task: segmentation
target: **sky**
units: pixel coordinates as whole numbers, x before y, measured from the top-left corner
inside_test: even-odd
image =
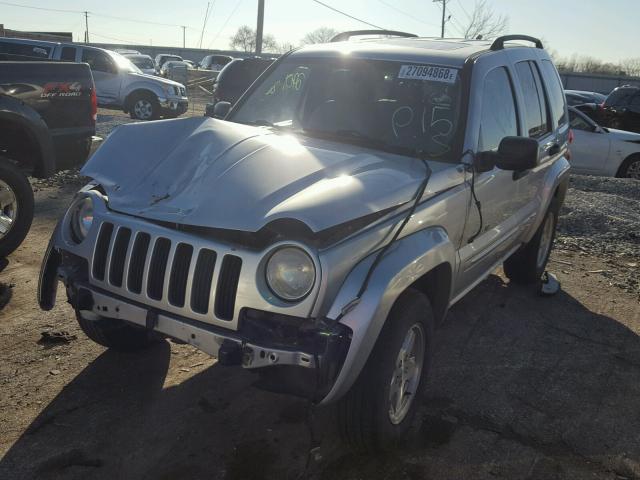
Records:
[[[23,0],[0,0],[0,22],[8,29],[42,31],[72,31],[77,42],[83,39],[85,26],[82,11],[89,11],[90,41],[108,43],[129,43],[171,46],[182,46],[183,32],[179,25],[186,25],[186,47],[199,47],[208,0],[59,0],[53,1]],[[524,33],[542,38],[548,48],[563,56],[575,54],[591,56],[612,62],[631,57],[640,57],[640,29],[637,24],[640,13],[640,0],[487,0],[495,12],[506,15],[509,20],[507,33]],[[365,21],[389,29],[412,32],[424,36],[440,36],[441,4],[430,0],[322,0],[327,4]],[[364,24],[335,12],[311,0],[265,0],[265,33],[273,34],[280,43],[297,45],[307,32],[326,25],[339,31],[371,28]],[[202,48],[229,49],[229,39],[241,24],[255,28],[258,0],[209,0],[212,8],[202,39]],[[452,16],[446,27],[446,36],[459,36],[477,0],[447,0],[447,9]],[[49,11],[16,7],[20,5],[70,11]],[[131,20],[114,19],[106,16],[126,18]]]

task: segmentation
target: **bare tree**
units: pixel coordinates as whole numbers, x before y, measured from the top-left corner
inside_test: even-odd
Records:
[[[338,32],[332,28],[328,27],[321,27],[306,34],[301,41],[303,45],[323,43],[329,42],[332,38],[338,34]]]
[[[230,47],[235,50],[240,50],[246,52],[252,52],[255,50],[256,42],[256,32],[250,27],[246,25],[239,27],[235,34],[231,37],[230,42]]]
[[[273,53],[279,53],[279,47],[278,43],[275,38],[273,34],[268,34],[263,36],[263,51]]]
[[[508,23],[508,17],[502,14],[496,14],[492,8],[488,5],[487,0],[477,0],[468,22],[464,27],[464,38],[471,39],[478,39],[476,38],[489,39],[494,38],[502,34],[507,29]]]
[[[620,69],[626,72],[627,75],[634,76],[640,76],[640,57],[625,59],[620,62]]]

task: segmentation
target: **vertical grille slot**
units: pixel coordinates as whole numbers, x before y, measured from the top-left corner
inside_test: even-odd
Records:
[[[164,286],[164,279],[166,271],[168,258],[171,246],[171,243],[169,239],[161,237],[157,239],[152,253],[148,275],[147,289],[147,293],[149,297],[155,300],[161,300]]]
[[[127,281],[128,289],[133,293],[140,294],[142,291],[142,284],[145,264],[150,242],[150,235],[146,233],[138,233],[135,239],[131,254]]]
[[[106,266],[109,247],[114,227],[111,223],[107,222],[103,223],[99,233],[94,252],[93,268],[93,277],[99,280],[104,280],[106,270]]]
[[[209,300],[216,259],[216,252],[208,249],[201,249],[198,255],[192,284],[191,297],[191,307],[193,311],[202,314],[207,314],[209,307]]]
[[[242,263],[241,258],[233,255],[225,255],[223,259],[222,265],[217,287],[215,306],[215,314],[219,319],[226,320],[232,320],[235,306],[235,301]]]
[[[121,287],[122,283],[125,263],[127,250],[131,236],[131,229],[122,227],[118,229],[115,239],[110,261],[109,276],[109,283],[117,287]]]
[[[179,307],[183,307],[185,303],[186,288],[193,250],[193,246],[183,243],[181,243],[176,246],[169,282],[169,289],[168,293],[169,301],[172,305]]]

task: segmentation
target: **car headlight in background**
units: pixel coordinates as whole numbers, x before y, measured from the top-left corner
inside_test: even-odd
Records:
[[[285,247],[275,251],[268,260],[266,267],[266,281],[268,286],[273,293],[281,299],[289,302],[302,300],[312,289],[315,281],[316,271],[313,261],[305,251],[297,247]]]
[[[89,232],[93,222],[93,200],[89,197],[85,197],[74,205],[70,220],[72,232],[75,240],[79,243],[85,239]]]

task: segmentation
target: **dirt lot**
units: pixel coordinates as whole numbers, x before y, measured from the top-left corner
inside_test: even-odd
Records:
[[[305,469],[311,438],[305,401],[252,389],[253,375],[243,370],[224,368],[189,346],[165,342],[142,354],[117,354],[95,345],[81,333],[61,291],[56,309],[41,313],[35,304],[35,292],[41,257],[53,227],[78,186],[72,177],[61,176],[58,180],[36,184],[36,221],[24,245],[0,266],[0,280],[13,285],[11,301],[0,313],[0,478],[131,479],[485,479],[640,479],[640,324],[638,239],[615,223],[609,226],[596,218],[612,207],[620,218],[640,211],[636,185],[585,180],[573,184],[562,219],[561,236],[549,267],[562,282],[562,292],[555,297],[541,298],[531,289],[512,286],[499,274],[493,275],[452,309],[444,326],[437,332],[435,362],[415,431],[407,446],[386,456],[356,457],[345,454],[333,428],[332,410],[316,411],[311,425],[320,450]],[[124,119],[120,113],[100,112],[102,134]],[[586,242],[580,220],[588,213],[594,217],[586,223],[595,230]],[[68,332],[63,341],[43,341],[42,332]],[[630,190],[616,205],[613,188]]]

